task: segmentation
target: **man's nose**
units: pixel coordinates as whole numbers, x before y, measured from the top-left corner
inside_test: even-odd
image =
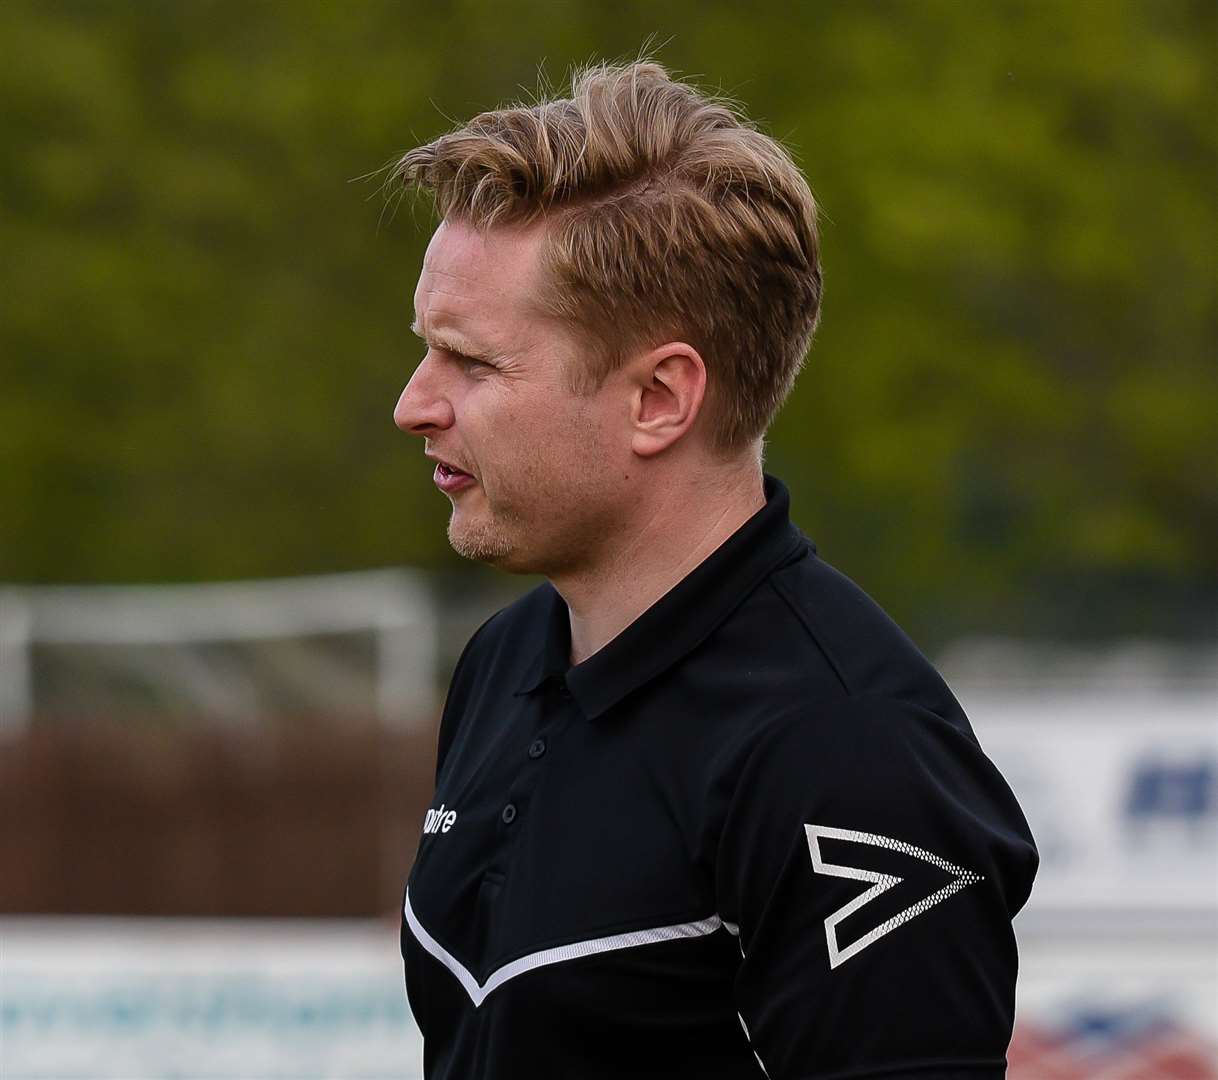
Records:
[[[402,392],[394,410],[394,422],[399,429],[408,433],[424,436],[449,428],[455,419],[450,401],[436,381],[434,367],[428,359],[424,358]]]

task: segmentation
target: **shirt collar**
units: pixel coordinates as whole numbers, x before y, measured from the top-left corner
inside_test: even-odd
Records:
[[[551,585],[544,643],[527,671],[517,694],[530,694],[551,680],[563,681],[586,716],[593,719],[608,711],[624,697],[679,661],[707,638],[769,573],[805,546],[816,549],[789,520],[789,493],[779,479],[765,476],[766,505],[673,588],[605,646],[579,665],[570,666],[570,627],[566,604]]]

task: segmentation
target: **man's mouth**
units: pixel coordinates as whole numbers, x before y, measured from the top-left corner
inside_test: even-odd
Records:
[[[434,474],[434,483],[446,494],[453,494],[473,485],[475,481],[473,476],[443,462],[437,462]]]

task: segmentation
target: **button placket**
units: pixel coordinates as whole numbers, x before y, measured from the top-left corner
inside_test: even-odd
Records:
[[[508,798],[499,813],[500,828],[511,825],[520,818],[522,798],[526,803],[532,791],[541,780],[543,773],[524,764],[521,768],[507,793]],[[535,735],[526,747],[526,756],[529,762],[538,761],[548,753],[555,728],[565,725],[569,718],[569,709],[559,709],[550,713],[539,726],[542,733]],[[563,679],[559,678],[555,680],[558,697],[565,703],[571,702],[573,698]]]

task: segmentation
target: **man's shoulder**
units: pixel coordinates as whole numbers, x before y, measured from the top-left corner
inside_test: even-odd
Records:
[[[767,584],[805,636],[805,646],[814,651],[818,662],[832,671],[844,697],[903,701],[949,719],[958,715],[961,709],[934,665],[893,619],[859,584],[811,550],[806,556],[781,567],[769,576]]]
[[[469,638],[454,668],[442,718],[437,754],[438,765],[442,765],[460,726],[460,718],[469,710],[476,710],[489,699],[498,700],[504,692],[515,692],[528,684],[530,671],[538,665],[556,594],[548,583],[543,583],[489,617]]]
[[[458,664],[458,669],[471,666],[481,668],[506,660],[518,663],[533,659],[543,648],[548,628],[553,617],[557,595],[550,582],[543,582],[493,614],[470,636]]]
[[[492,640],[496,637],[524,630],[530,630],[539,636],[544,632],[546,624],[552,613],[556,592],[552,584],[547,581],[543,581],[491,615],[471,637],[471,643],[479,639]]]

